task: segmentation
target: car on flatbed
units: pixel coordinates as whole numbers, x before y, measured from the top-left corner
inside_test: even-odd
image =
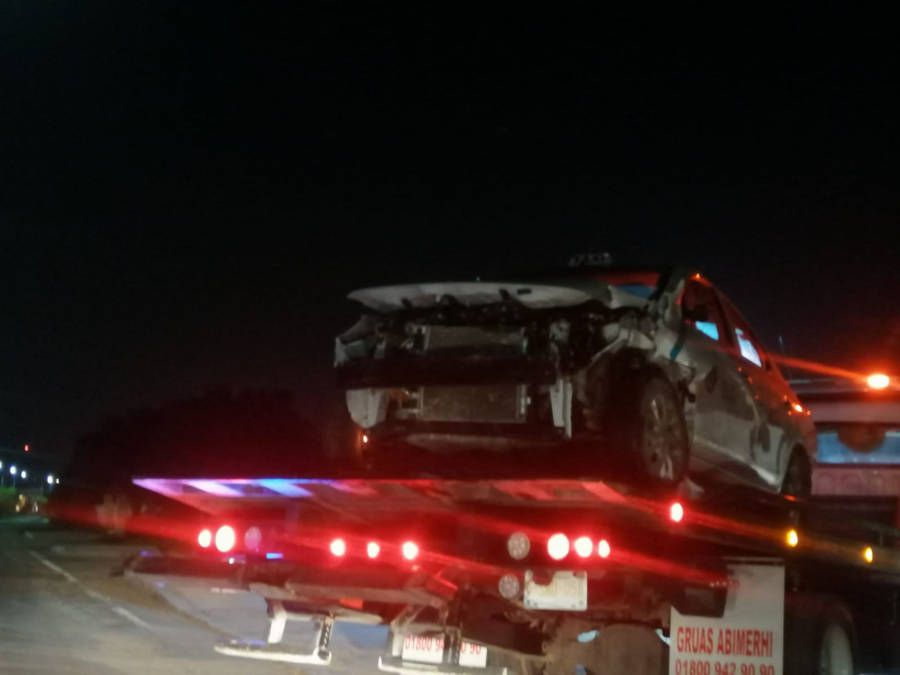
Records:
[[[705,277],[691,268],[581,265],[507,280],[408,284],[356,290],[348,297],[363,306],[362,318],[336,340],[335,365],[352,419],[359,428],[359,454],[368,467],[385,475],[525,476],[597,477],[616,473],[647,482],[674,485],[688,478],[696,484],[735,482],[772,492],[809,495],[816,440],[810,417],[735,305]]]

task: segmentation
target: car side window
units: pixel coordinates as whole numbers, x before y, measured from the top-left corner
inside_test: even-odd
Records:
[[[723,298],[728,320],[731,326],[739,354],[743,359],[761,368],[763,367],[767,360],[764,352],[759,342],[755,337],[748,324],[729,300]]]
[[[681,302],[682,306],[682,313],[688,323],[712,340],[719,341],[725,334],[726,324],[720,307],[712,287],[707,284],[690,278],[686,283]]]

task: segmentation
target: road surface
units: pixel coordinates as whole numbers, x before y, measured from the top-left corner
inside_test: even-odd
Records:
[[[0,673],[68,673],[100,675],[123,673],[226,675],[298,673],[373,673],[386,636],[383,628],[361,628],[336,632],[333,642],[335,653],[332,669],[302,669],[295,666],[237,659],[216,654],[211,645],[226,636],[261,639],[265,633],[264,610],[255,596],[208,582],[175,583],[159,579],[111,575],[123,559],[141,549],[141,542],[115,540],[87,530],[49,527],[41,518],[20,516],[0,519]],[[306,637],[299,628],[288,624],[299,642]]]

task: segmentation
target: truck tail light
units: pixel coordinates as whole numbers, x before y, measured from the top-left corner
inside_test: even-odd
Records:
[[[683,521],[685,515],[685,511],[683,505],[679,502],[676,501],[671,504],[669,508],[669,517],[672,522],[679,523]]]
[[[369,559],[376,559],[380,554],[380,546],[377,542],[369,541],[366,548],[367,555]]]
[[[407,541],[402,544],[401,551],[404,558],[409,561],[413,561],[418,557],[419,553],[419,547],[415,542],[411,541]]]
[[[606,539],[601,539],[598,543],[598,555],[604,559],[608,558],[611,554],[611,547],[609,543]]]
[[[568,537],[564,534],[560,533],[556,533],[549,538],[547,544],[547,551],[549,556],[554,560],[562,560],[569,554],[570,546]]]
[[[516,560],[522,560],[527,557],[530,551],[530,541],[527,535],[523,532],[516,532],[511,535],[507,542],[507,549],[510,556]]]
[[[573,544],[574,551],[579,557],[584,558],[590,557],[593,551],[593,543],[591,539],[585,535],[576,539]]]
[[[207,528],[204,528],[198,533],[197,538],[197,542],[200,547],[205,549],[211,546],[213,540],[213,536],[211,530]]]
[[[215,533],[215,546],[218,551],[222,553],[226,553],[230,551],[234,548],[236,541],[236,534],[234,529],[229,525],[221,525]]]
[[[329,549],[331,553],[334,557],[343,557],[346,553],[347,549],[346,542],[341,538],[335,538],[330,542]]]
[[[245,531],[244,538],[244,547],[249,551],[257,551],[260,547],[262,540],[262,532],[258,527],[252,526]]]

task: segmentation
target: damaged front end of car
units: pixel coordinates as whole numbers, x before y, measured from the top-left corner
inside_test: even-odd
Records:
[[[658,297],[640,298],[597,280],[588,284],[565,286],[483,282],[432,284],[364,289],[348,296],[364,305],[364,314],[355,325],[336,339],[335,363],[339,386],[346,391],[347,409],[373,452],[402,448],[441,452],[531,450],[595,441],[603,435],[605,401],[615,391],[615,379],[625,377],[623,370],[639,368],[655,361],[665,368],[677,367],[667,358],[675,338],[661,329]]]

